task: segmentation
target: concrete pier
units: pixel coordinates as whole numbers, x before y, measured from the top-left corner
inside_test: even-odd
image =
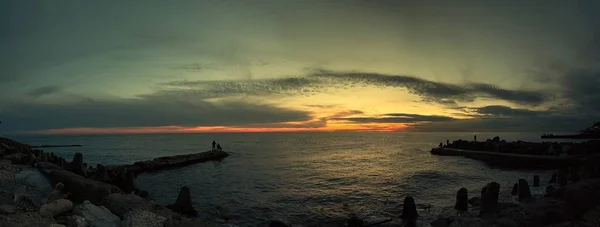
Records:
[[[230,155],[224,151],[207,151],[205,152],[190,154],[170,156],[161,157],[153,159],[154,160],[136,162],[131,165],[107,166],[108,170],[114,170],[124,168],[128,172],[132,172],[136,174],[161,170],[170,168],[179,167],[190,165],[202,162],[220,160]]]
[[[546,155],[532,155],[496,152],[490,151],[475,151],[450,148],[435,148],[430,151],[432,155],[451,156],[461,156],[477,160],[483,161],[492,165],[495,165],[507,167],[528,168],[545,169],[553,169],[565,167],[575,164],[579,164],[584,162],[587,158],[575,157],[565,157]]]

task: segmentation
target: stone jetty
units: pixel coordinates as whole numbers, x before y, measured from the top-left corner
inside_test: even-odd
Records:
[[[123,168],[126,172],[131,172],[137,174],[135,175],[145,172],[151,172],[170,168],[179,167],[209,161],[213,161],[220,160],[229,156],[228,152],[222,151],[208,151],[204,152],[191,154],[168,156],[156,158],[152,160],[135,162],[134,164],[130,165],[109,166],[105,167],[110,171],[116,171]]]
[[[492,165],[502,166],[506,167],[523,168],[550,169],[562,168],[574,165],[580,164],[586,161],[586,157],[568,157],[560,156],[540,155],[520,154],[470,150],[450,148],[435,148],[431,150],[431,154],[445,156],[462,156],[473,159],[483,161]]]

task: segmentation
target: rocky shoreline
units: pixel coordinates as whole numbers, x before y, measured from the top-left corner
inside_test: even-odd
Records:
[[[173,204],[163,205],[155,203],[147,198],[148,193],[136,187],[133,180],[139,173],[202,161],[210,160],[223,154],[218,153],[197,155],[186,155],[169,158],[159,158],[131,165],[111,166],[98,165],[91,167],[84,162],[83,154],[77,153],[71,161],[8,139],[0,138],[0,227],[42,226],[67,227],[101,226],[150,227],[217,226],[217,224],[195,219],[197,212],[192,206],[191,192],[188,187],[181,188],[178,197]],[[406,196],[402,205],[401,220],[384,220],[367,222],[357,217],[351,217],[343,224],[337,224],[332,226],[362,227],[367,226],[432,226],[436,227],[459,226],[555,226],[600,226],[600,180],[599,163],[595,162],[558,170],[550,180],[534,176],[532,187],[540,187],[540,181],[548,181],[552,184],[547,187],[543,196],[533,195],[529,182],[524,179],[516,179],[513,188],[504,188],[494,181],[482,186],[481,191],[470,192],[465,188],[457,188],[456,201],[453,207],[440,213],[435,221],[424,224],[419,215],[418,205],[413,197]],[[18,174],[25,171],[34,172],[45,176],[51,185],[48,190],[38,188],[19,178]],[[499,193],[510,191],[518,203],[510,203],[498,200]],[[268,226],[279,227],[291,226],[279,221],[272,221]],[[34,193],[42,196],[42,200],[35,198]],[[24,192],[17,193],[20,188],[26,188]],[[462,146],[460,141],[452,146]]]
[[[136,175],[145,171],[153,171],[173,166],[180,166],[203,161],[214,160],[226,157],[228,153],[215,151],[198,154],[178,156],[167,158],[160,158],[132,165],[107,167],[99,164],[94,168],[85,164],[82,153],[76,153],[72,161],[68,161],[55,155],[6,138],[0,138],[0,219],[0,227],[50,226],[57,227],[61,226],[76,227],[95,226],[152,227],[215,226],[214,224],[195,219],[197,212],[192,206],[191,193],[188,187],[181,188],[179,196],[174,203],[164,206],[153,202],[147,199],[148,193],[136,187],[133,181]],[[47,190],[32,185],[16,176],[23,170],[39,172],[48,179],[52,187]],[[21,194],[17,193],[19,188],[24,188],[34,192],[33,194],[25,193]],[[43,197],[42,201],[38,203],[34,195]]]

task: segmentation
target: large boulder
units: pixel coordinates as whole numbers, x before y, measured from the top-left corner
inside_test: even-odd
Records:
[[[96,175],[96,179],[102,182],[109,183],[111,182],[111,180],[108,174],[108,172],[105,166],[100,164],[97,164],[95,175]]]
[[[93,204],[86,200],[82,203],[75,207],[72,214],[82,217],[90,223],[90,227],[117,227],[121,224],[121,220],[114,214],[109,211],[106,207],[102,206],[97,206]]]
[[[120,227],[163,227],[166,220],[166,218],[145,210],[138,210],[136,209],[126,213],[122,223]]]
[[[67,217],[67,226],[70,227],[91,227],[91,225],[89,221],[84,218],[80,216],[74,215]]]
[[[500,185],[499,184],[495,182],[491,182],[482,189],[482,201],[481,205],[480,216],[485,217],[492,217],[496,216],[497,211],[498,207],[498,201]]]
[[[83,154],[79,152],[75,153],[75,154],[71,163],[71,170],[76,173],[82,176],[87,177],[87,172],[83,162]]]
[[[530,189],[528,183],[525,179],[519,179],[518,188],[519,190],[518,195],[519,201],[524,201],[531,198],[532,197]]]
[[[59,182],[59,183],[56,184],[53,190],[46,201],[46,203],[50,203],[59,199],[66,199],[67,197],[67,196],[64,192],[64,184],[63,184]]]
[[[109,209],[113,213],[120,217],[120,218],[124,218],[126,213],[132,210],[136,209],[149,211],[163,217],[175,219],[181,219],[181,216],[177,214],[169,209],[163,206],[155,204],[136,195],[115,193],[105,197],[102,201],[102,205]]]
[[[596,205],[600,204],[600,190],[598,190],[600,187],[600,179],[595,179],[591,180],[582,181],[572,184],[566,187],[564,194],[564,198],[574,214],[580,215],[592,208]]]
[[[460,211],[467,211],[468,209],[468,192],[466,188],[461,188],[457,193],[456,198],[455,209],[456,209]]]
[[[82,176],[69,171],[64,170],[60,169],[55,169],[50,172],[50,180],[54,183],[62,182],[65,186],[65,191],[70,193],[71,195],[70,199],[77,203],[87,200],[95,204],[100,204],[103,198],[113,193],[118,193],[122,191],[115,186],[109,184],[86,178]]]
[[[73,209],[73,204],[70,200],[64,199],[61,199],[54,201],[51,203],[45,204],[40,207],[40,213],[45,216],[52,217],[57,215],[62,214]]]
[[[195,217],[197,216],[197,212],[193,207],[192,205],[190,189],[186,186],[185,186],[180,189],[180,192],[177,198],[175,203],[167,206],[166,207],[178,213],[183,214],[189,217]]]
[[[418,217],[418,215],[415,202],[412,196],[406,196],[404,200],[403,208],[401,216],[402,219],[408,221],[415,221]]]

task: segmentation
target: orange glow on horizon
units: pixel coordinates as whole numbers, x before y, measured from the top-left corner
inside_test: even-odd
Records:
[[[171,126],[147,127],[128,127],[106,128],[73,128],[55,129],[27,132],[35,134],[141,134],[164,133],[242,133],[279,132],[331,132],[342,131],[373,132],[386,132],[403,131],[407,126],[403,124],[329,124],[324,127],[246,127],[224,126],[209,126],[193,127]]]

